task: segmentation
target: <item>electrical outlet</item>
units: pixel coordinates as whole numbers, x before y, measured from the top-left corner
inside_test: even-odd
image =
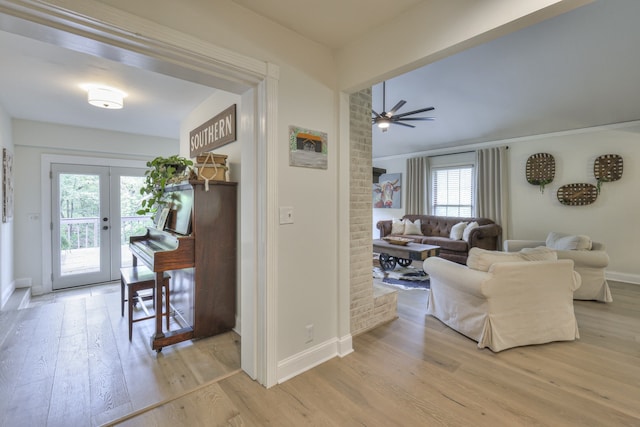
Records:
[[[310,324],[306,326],[306,343],[309,343],[313,341],[314,337],[314,328],[313,324]]]

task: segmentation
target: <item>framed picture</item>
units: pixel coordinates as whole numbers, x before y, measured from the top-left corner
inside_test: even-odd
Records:
[[[170,207],[166,206],[160,211],[160,215],[158,216],[158,220],[156,226],[157,229],[162,230],[164,229],[167,221],[168,216],[170,211]]]
[[[14,200],[13,164],[13,155],[5,147],[3,150],[3,179],[2,222],[4,223],[8,222],[13,218]]]
[[[289,133],[290,161],[290,166],[304,167],[322,169],[327,169],[327,133],[305,129],[294,126],[289,126]]]
[[[383,208],[398,209],[402,207],[401,203],[402,173],[394,173],[392,174],[386,174],[380,175],[378,183],[374,183],[372,191],[373,201],[373,208]]]

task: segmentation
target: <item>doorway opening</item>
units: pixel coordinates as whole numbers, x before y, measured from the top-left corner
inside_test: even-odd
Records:
[[[139,191],[144,179],[144,169],[55,163],[51,165],[52,193],[51,215],[52,219],[52,290],[58,290],[71,287],[102,283],[119,280],[119,268],[132,266],[132,258],[127,249],[130,236],[144,234],[147,227],[152,225],[151,217],[136,214],[142,198]]]

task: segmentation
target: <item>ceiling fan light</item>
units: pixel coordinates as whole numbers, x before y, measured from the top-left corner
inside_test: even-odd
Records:
[[[123,101],[125,94],[118,90],[105,87],[91,87],[87,89],[89,105],[90,104],[97,107],[108,109],[119,109],[123,108]]]
[[[390,121],[387,119],[381,119],[383,120],[379,120],[377,124],[380,129],[387,129],[390,125]]]

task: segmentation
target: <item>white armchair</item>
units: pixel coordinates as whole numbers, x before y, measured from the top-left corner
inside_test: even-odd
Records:
[[[488,271],[477,270],[437,257],[430,257],[425,260],[423,267],[430,277],[430,291],[427,304],[427,313],[437,318],[453,329],[478,342],[480,348],[488,347],[495,352],[518,346],[579,339],[578,327],[573,308],[573,293],[580,285],[580,277],[573,269],[573,262],[569,260],[547,261],[524,261],[496,262],[488,266]]]
[[[597,242],[591,241],[591,249],[573,250],[563,250],[555,249],[557,253],[558,259],[571,259],[574,263],[574,269],[580,274],[582,281],[582,285],[574,294],[574,299],[579,300],[595,300],[605,302],[611,302],[613,301],[610,289],[605,277],[605,270],[609,263],[609,258],[604,244]],[[517,252],[524,248],[530,248],[546,246],[546,241],[522,240],[505,240],[503,247],[506,252]]]

